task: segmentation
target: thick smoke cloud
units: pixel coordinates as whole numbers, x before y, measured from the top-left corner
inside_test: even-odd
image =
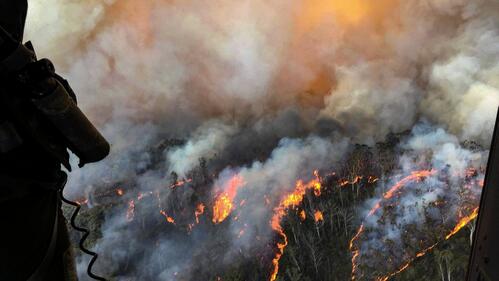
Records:
[[[29,36],[38,44],[41,54],[52,57],[69,76],[79,91],[81,103],[99,123],[128,118],[136,121],[165,121],[170,129],[186,135],[207,118],[230,117],[237,120],[259,117],[293,105],[307,106],[322,111],[321,116],[333,119],[361,141],[380,140],[389,132],[409,129],[422,113],[443,124],[461,138],[472,138],[487,144],[490,123],[498,102],[497,83],[497,63],[492,58],[497,57],[497,4],[493,1],[382,1],[375,4],[358,0],[346,5],[339,1],[302,3],[247,1],[240,3],[221,1],[217,5],[186,2],[151,1],[138,3],[131,1],[84,1],[68,3],[54,0],[48,3],[31,2]],[[303,92],[319,89],[326,90],[313,95],[326,96],[324,108],[321,102],[312,103]],[[476,117],[476,109],[485,114]]]
[[[323,113],[340,121],[347,126],[354,127],[353,134],[366,138],[382,139],[389,131],[409,130],[416,119],[422,115],[429,117],[445,126],[462,139],[474,139],[487,146],[490,139],[492,123],[496,114],[499,95],[497,88],[497,62],[490,59],[498,56],[498,4],[493,1],[403,1],[385,8],[381,17],[366,17],[363,22],[347,32],[344,49],[350,53],[350,59],[336,67],[338,83],[326,100],[326,108]],[[359,33],[363,35],[362,46],[354,41],[358,40]]]
[[[31,0],[26,38],[33,41],[40,57],[50,57],[78,94],[79,104],[112,143],[112,154],[104,161],[73,172],[67,191],[70,196],[92,198],[92,194],[122,186],[128,188],[127,201],[139,193],[148,194],[161,190],[160,199],[165,210],[176,204],[187,206],[192,195],[201,187],[207,190],[206,199],[216,195],[217,185],[226,176],[237,173],[246,178],[247,186],[241,189],[241,196],[260,197],[262,189],[268,188],[271,205],[277,203],[297,179],[307,177],[315,169],[329,169],[349,147],[344,142],[372,144],[385,138],[388,133],[413,130],[413,138],[404,149],[433,151],[430,162],[437,166],[449,165],[453,170],[475,154],[461,149],[459,144],[467,139],[488,147],[499,99],[499,3],[494,0],[438,0],[418,1],[379,0],[235,1],[221,0],[205,2],[195,1]],[[197,235],[136,241],[126,246],[118,238],[125,237],[127,242],[145,231],[137,225],[126,223],[123,212],[127,207],[125,201],[106,215],[102,237],[96,247],[108,251],[117,264],[121,264],[131,256],[135,256],[134,267],[113,268],[103,261],[99,269],[130,274],[143,274],[157,280],[170,280],[176,272],[187,272],[203,263],[193,246],[207,241],[199,227]],[[226,235],[239,247],[250,247],[252,241],[234,238],[244,220],[252,221],[247,231],[267,229],[261,243],[272,239],[268,221],[272,208],[255,199],[247,202],[254,208],[228,229]],[[175,192],[163,188],[177,179],[188,178],[203,174],[205,181],[188,184]],[[422,118],[441,128],[428,132],[414,125]],[[160,262],[158,248],[162,253],[176,255],[176,263]],[[148,199],[155,209],[142,210],[144,216],[158,215],[155,199]],[[401,157],[401,172],[407,172],[415,163]]]

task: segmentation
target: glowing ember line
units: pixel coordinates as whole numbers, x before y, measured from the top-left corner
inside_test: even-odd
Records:
[[[193,179],[183,179],[185,180],[181,180],[174,183],[170,185],[170,188],[174,189],[174,188],[183,186],[184,185],[187,183],[189,183],[193,181]]]
[[[416,181],[420,181],[425,178],[436,174],[437,170],[424,170],[412,172],[409,176],[404,178],[391,187],[375,205],[370,211],[367,216],[368,217],[372,216],[381,206],[381,202],[388,199],[392,198],[398,191],[408,183]],[[357,263],[357,259],[360,253],[360,250],[354,247],[354,243],[363,232],[364,230],[364,225],[362,224],[356,234],[350,242],[349,246],[352,253],[352,274],[351,280],[356,280]],[[386,279],[381,278],[377,280],[383,281],[387,280],[390,276]]]
[[[408,176],[404,178],[398,182],[387,192],[383,195],[383,199],[378,201],[376,205],[372,208],[368,215],[368,217],[373,215],[381,206],[381,204],[382,200],[386,200],[392,198],[395,194],[398,191],[408,183],[416,181],[416,182],[420,181],[425,178],[436,174],[436,170],[424,170],[422,171],[417,171],[413,172]]]
[[[364,230],[364,226],[362,223],[361,225],[355,236],[352,239],[349,244],[349,248],[352,252],[352,276],[351,280],[355,280],[355,273],[357,269],[357,265],[356,261],[357,259],[360,254],[360,250],[354,248],[354,243],[363,232]]]
[[[359,183],[363,178],[362,176],[357,176],[351,181],[348,180],[344,179],[346,180],[341,180],[339,181],[339,185],[342,187],[347,185],[351,185]]]
[[[438,242],[416,254],[416,257],[410,260],[396,271],[384,277],[381,277],[377,279],[380,281],[386,281],[390,279],[392,277],[399,274],[408,268],[416,259],[424,256],[429,252],[435,248],[440,242]],[[478,213],[478,208],[475,208],[472,213],[468,216],[463,217],[458,223],[454,229],[446,236],[445,240],[449,239],[456,234],[464,227],[474,219],[477,217]]]
[[[437,246],[440,242],[440,241],[416,254],[415,258],[411,259],[399,269],[395,272],[392,273],[387,276],[378,278],[379,281],[386,281],[390,279],[392,277],[399,274],[408,268],[416,259],[424,256],[425,255]],[[445,238],[446,241],[456,234],[464,227],[478,216],[478,208],[475,208],[471,214],[462,218],[455,227]]]
[[[272,269],[269,280],[271,281],[275,281],[277,277],[279,270],[279,262],[281,258],[284,253],[284,250],[288,244],[288,239],[281,225],[281,221],[286,215],[288,210],[296,207],[302,202],[307,190],[314,190],[314,193],[316,190],[321,188],[320,178],[318,177],[318,173],[313,173],[316,175],[317,179],[311,181],[305,184],[301,181],[297,181],[294,191],[283,198],[279,204],[274,210],[274,214],[270,222],[272,229],[281,237],[282,241],[277,243],[277,252],[274,257],[272,261]]]
[[[160,214],[163,215],[168,223],[175,224],[175,222],[174,218],[168,215],[164,210],[160,210]]]
[[[436,174],[435,169],[430,171],[420,171],[414,172],[409,176],[396,183],[388,192],[384,194],[383,199],[389,199],[393,197],[398,190],[411,181],[419,181],[424,178]],[[415,257],[409,260],[396,271],[384,276],[376,278],[376,281],[386,281],[405,270],[417,259],[425,255],[436,247],[441,241],[440,241],[417,253]],[[354,247],[354,243],[364,231],[364,225],[362,224],[356,234],[350,242],[349,248],[352,252],[352,276],[351,280],[356,280],[356,272],[358,267],[356,261],[360,253],[360,250]],[[478,206],[470,214],[460,218],[458,222],[451,232],[445,237],[446,241],[456,234],[478,216]],[[381,199],[371,210],[368,215],[368,217],[374,214],[381,206]],[[478,183],[483,186],[481,182]]]

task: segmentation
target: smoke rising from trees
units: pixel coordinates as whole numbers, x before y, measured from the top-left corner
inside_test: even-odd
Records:
[[[233,222],[215,237],[203,236],[205,225],[189,236],[178,233],[167,237],[151,237],[146,241],[133,240],[145,229],[126,221],[122,206],[106,214],[102,237],[96,246],[97,251],[105,251],[119,265],[134,255],[134,264],[125,272],[165,280],[182,271],[184,280],[194,280],[190,274],[203,265],[201,255],[212,248],[198,249],[206,241],[224,237],[237,246],[215,250],[229,262],[236,249],[263,249],[273,242],[273,234],[268,225],[273,207],[298,179],[310,179],[314,170],[332,171],[355,143],[371,145],[385,140],[390,133],[413,132],[402,148],[398,171],[407,172],[424,162],[439,168],[447,166],[458,170],[474,161],[483,163],[485,151],[475,152],[460,146],[465,141],[473,141],[488,149],[499,100],[499,3],[494,0],[465,0],[299,1],[201,1],[32,0],[30,4],[26,38],[33,41],[39,56],[52,58],[60,73],[66,76],[78,95],[79,104],[112,143],[112,154],[104,161],[73,172],[67,190],[72,197],[91,196],[96,190],[124,185],[134,194],[161,191],[160,199],[165,209],[182,206],[193,212],[190,200],[204,188],[202,200],[213,200],[224,177],[238,173],[246,180],[237,198],[248,198],[238,221]],[[201,176],[206,180],[186,185],[180,193],[164,189],[177,179]],[[241,228],[262,240],[257,243],[250,238],[237,239]],[[121,271],[102,259],[100,270]],[[424,152],[431,155],[424,159],[413,159],[413,153]],[[158,215],[157,209],[143,210],[145,216]],[[159,256],[173,256],[165,264]],[[145,199],[151,205],[157,206],[156,199]],[[270,206],[259,198],[269,196]],[[424,196],[426,204],[435,201]],[[359,211],[360,222],[365,212]]]

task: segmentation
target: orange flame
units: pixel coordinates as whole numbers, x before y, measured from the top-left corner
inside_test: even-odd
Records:
[[[320,180],[320,176],[318,170],[315,170],[314,172],[314,176],[319,180],[314,184],[314,192],[315,196],[319,197],[321,194],[322,184],[321,186]]]
[[[238,189],[244,185],[245,183],[241,175],[235,175],[229,180],[224,188],[225,192],[221,193],[216,200],[213,207],[213,220],[212,218],[213,223],[218,224],[224,221],[230,214],[233,209],[233,201],[237,194]]]
[[[469,216],[466,216],[460,219],[460,220],[453,230],[447,235],[445,239],[447,240],[458,232],[464,227],[478,216],[478,211],[479,207],[475,208]]]
[[[174,218],[168,215],[164,210],[160,210],[160,214],[163,215],[168,223],[175,224],[175,222]]]
[[[213,219],[212,221],[216,224],[223,222],[229,215],[232,210],[233,207],[232,200],[227,193],[224,193],[219,196],[214,205],[213,210]]]
[[[323,215],[324,214],[320,211],[316,211],[314,215],[315,222],[323,221],[324,220]]]
[[[301,221],[305,221],[306,219],[306,212],[303,210],[301,210],[299,214],[299,216],[301,220]]]
[[[195,215],[196,223],[199,224],[199,216],[200,216],[204,213],[205,207],[206,206],[202,203],[199,203],[195,211]]]

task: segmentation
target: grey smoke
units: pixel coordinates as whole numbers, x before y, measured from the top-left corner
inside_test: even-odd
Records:
[[[430,161],[436,167],[448,164],[455,170],[484,159],[459,146],[462,141],[471,140],[488,147],[499,99],[499,4],[496,0],[402,1],[398,0],[358,1],[365,10],[352,12],[344,1],[336,0],[328,2],[331,7],[317,1],[236,1],[220,0],[207,2],[191,1],[33,0],[30,4],[27,38],[33,41],[40,56],[53,59],[60,73],[67,77],[78,94],[80,106],[99,127],[112,144],[112,154],[103,162],[73,172],[67,191],[72,197],[89,196],[103,189],[113,191],[119,184],[129,191],[120,206],[114,206],[106,215],[102,237],[96,248],[107,252],[119,265],[135,254],[134,267],[126,270],[131,276],[143,274],[168,281],[174,272],[184,272],[199,261],[191,247],[210,237],[155,237],[158,241],[132,241],[145,231],[137,225],[123,222],[127,201],[139,193],[162,191],[161,200],[167,208],[173,204],[187,204],[197,188],[205,188],[211,196],[214,187],[209,181],[186,185],[177,193],[164,189],[172,180],[171,171],[185,178],[199,172],[200,159],[206,160],[209,175],[219,179],[231,171],[245,174],[249,183],[239,196],[260,197],[262,189],[267,188],[274,205],[297,178],[307,178],[316,167],[326,169],[349,148],[344,142],[370,144],[384,140],[388,133],[413,130],[414,137],[403,149],[430,152],[431,157],[418,162]],[[271,209],[255,198],[253,211],[242,214],[251,224],[248,231],[257,227],[263,231],[267,240],[273,238],[267,224]],[[233,237],[240,226],[236,221],[226,233],[236,247],[251,247],[251,241]],[[436,191],[420,197],[409,193],[406,202],[431,202],[440,194]],[[405,173],[420,164],[409,156],[401,156],[400,172]],[[142,210],[144,217],[158,216],[155,199],[145,199],[152,209]],[[440,129],[413,128],[420,119],[426,119]],[[101,260],[99,268],[108,272],[125,271],[109,265],[109,260]],[[175,263],[158,263],[162,254],[176,256]],[[386,229],[390,237],[397,237],[399,229]],[[347,18],[356,13],[360,13],[358,18]],[[119,239],[134,242],[125,245]]]
[[[365,210],[360,212],[365,214],[363,221],[364,231],[354,242],[355,250],[359,250],[360,254],[356,261],[360,269],[355,273],[356,280],[369,280],[386,276],[397,271],[407,262],[415,258],[418,253],[442,241],[456,225],[462,214],[469,215],[478,205],[480,197],[481,187],[479,183],[484,177],[483,171],[486,164],[488,155],[486,151],[472,151],[461,146],[457,138],[449,134],[442,129],[425,123],[420,123],[414,127],[410,137],[400,145],[404,152],[400,158],[398,169],[393,177],[390,187],[403,177],[413,171],[435,169],[438,173],[418,181],[411,181],[401,188],[401,192],[396,192],[393,198],[389,199],[382,198],[386,191],[378,187],[380,195],[368,201]],[[372,215],[367,215],[376,204],[380,204],[381,208]],[[471,177],[465,172],[469,169],[477,170],[477,175]]]

